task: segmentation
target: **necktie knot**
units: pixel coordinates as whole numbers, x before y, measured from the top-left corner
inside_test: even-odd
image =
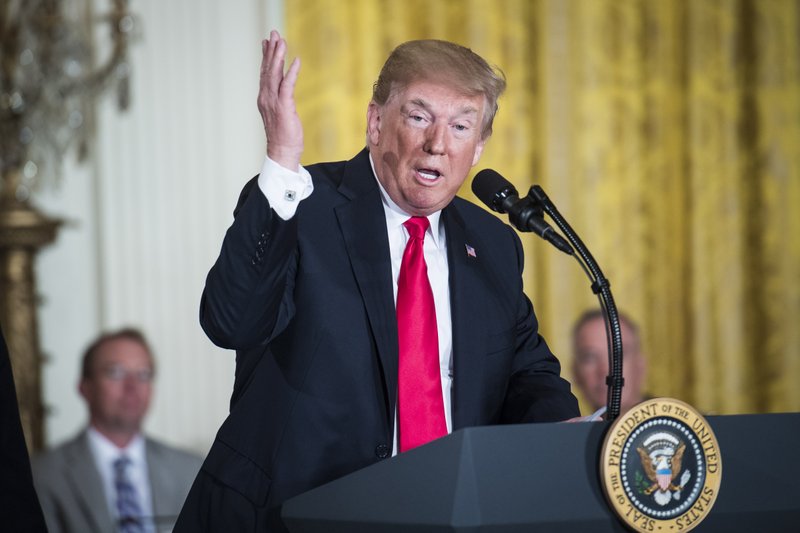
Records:
[[[114,470],[118,478],[126,477],[126,471],[128,467],[131,463],[131,461],[128,457],[123,455],[119,457],[115,460],[113,464]]]
[[[410,218],[403,224],[409,232],[410,237],[422,240],[424,240],[425,233],[430,225],[429,221],[427,217],[415,216]]]

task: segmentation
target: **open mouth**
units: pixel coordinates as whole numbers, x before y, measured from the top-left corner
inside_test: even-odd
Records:
[[[435,181],[441,176],[440,172],[434,169],[424,168],[417,169],[417,173],[423,180],[430,181]]]

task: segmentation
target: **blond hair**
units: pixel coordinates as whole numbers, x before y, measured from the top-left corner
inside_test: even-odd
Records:
[[[374,84],[372,100],[379,105],[383,105],[398,91],[417,81],[426,81],[445,84],[468,96],[484,95],[486,104],[481,133],[481,138],[486,139],[491,135],[493,119],[498,109],[497,100],[506,87],[505,75],[496,67],[492,67],[481,57],[468,48],[451,42],[439,40],[415,40],[401,44],[394,49],[384,64],[377,80]]]

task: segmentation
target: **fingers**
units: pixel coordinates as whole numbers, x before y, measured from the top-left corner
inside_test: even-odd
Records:
[[[263,79],[269,71],[269,68],[271,64],[275,49],[275,45],[279,38],[277,32],[273,31],[270,35],[269,39],[262,40],[262,50],[261,75]]]
[[[294,91],[300,68],[300,58],[295,58],[292,62],[280,87],[280,97],[289,99],[293,98]]]
[[[286,49],[286,41],[282,38],[278,37],[272,47],[272,54],[268,68],[268,78],[271,84],[270,89],[276,94],[277,94],[284,75],[284,69]],[[273,32],[276,36],[277,36],[277,32]],[[269,42],[272,43],[272,38]]]
[[[269,39],[262,40],[262,58],[260,74],[260,101],[265,101],[271,98],[292,98],[300,66],[299,58],[295,58],[291,64],[288,71],[284,74],[285,60],[287,49],[287,43],[276,30],[272,30]]]
[[[260,87],[261,93],[265,91],[274,95],[277,95],[283,77],[284,61],[286,50],[286,42],[274,29],[270,34],[270,39],[262,41],[262,59],[260,75]]]
[[[258,105],[264,125],[267,142],[267,154],[274,161],[287,168],[296,170],[303,150],[303,131],[294,100],[294,92],[300,67],[300,58],[294,59],[284,74],[287,44],[277,31],[271,31],[268,39],[262,40],[262,57],[259,86]]]
[[[270,66],[272,62],[278,45],[281,41],[285,42],[277,31],[272,30],[268,39],[262,41],[262,52],[264,55],[264,61],[262,65]]]

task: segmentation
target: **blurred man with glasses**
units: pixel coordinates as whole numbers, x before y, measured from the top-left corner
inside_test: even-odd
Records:
[[[89,425],[73,439],[34,459],[33,466],[34,480],[50,532],[153,532],[169,530],[182,505],[191,483],[200,467],[200,458],[163,444],[143,435],[142,425],[150,404],[155,373],[154,358],[145,337],[136,329],[124,329],[99,336],[88,348],[83,357],[79,391],[89,409]]]

